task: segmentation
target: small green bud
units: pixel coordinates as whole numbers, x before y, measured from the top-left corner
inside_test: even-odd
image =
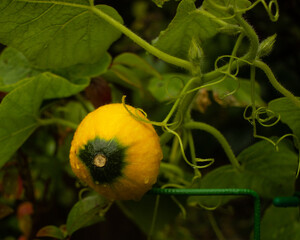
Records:
[[[197,68],[201,69],[202,64],[203,62],[204,54],[202,49],[199,43],[199,40],[197,40],[194,38],[192,38],[188,53],[188,58],[191,63]]]
[[[220,32],[225,34],[232,35],[236,35],[241,32],[241,28],[239,26],[231,24],[228,24],[218,29]]]
[[[262,57],[268,55],[272,51],[273,47],[274,44],[276,40],[276,36],[278,35],[275,34],[271,36],[262,41],[259,46],[258,51],[258,57]]]
[[[170,0],[152,0],[158,7],[162,8],[164,3]]]

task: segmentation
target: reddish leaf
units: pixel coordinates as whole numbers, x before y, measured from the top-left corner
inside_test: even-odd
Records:
[[[7,199],[13,200],[20,199],[21,196],[23,191],[23,185],[21,177],[20,177],[18,172],[17,169],[13,168],[6,168],[5,171],[4,175],[2,179],[1,190],[3,192],[3,196]]]
[[[29,239],[25,236],[23,235],[19,237],[18,240],[27,240]]]
[[[24,202],[19,205],[17,213],[18,217],[19,218],[20,218],[27,215],[32,215],[33,213],[33,206],[31,202]]]
[[[86,97],[89,99],[96,109],[97,108],[105,104],[110,103],[112,99],[111,94],[111,90],[107,82],[102,78],[98,77],[99,78],[94,78],[92,79],[90,84],[85,90]]]
[[[64,236],[63,231],[59,228],[55,226],[51,225],[47,226],[46,226],[40,229],[36,235],[38,237],[51,237],[57,239],[64,239]]]
[[[28,202],[24,202],[19,205],[17,212],[18,221],[19,227],[21,231],[25,237],[29,237],[32,229],[32,220],[31,216],[33,213],[33,207],[32,203]]]

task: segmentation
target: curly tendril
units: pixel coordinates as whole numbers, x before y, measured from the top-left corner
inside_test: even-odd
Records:
[[[277,0],[270,0],[268,5],[265,0],[258,0],[253,3],[247,8],[237,10],[237,12],[245,12],[250,10],[260,3],[262,3],[265,9],[269,16],[270,20],[274,22],[278,20],[279,16],[279,6]],[[273,9],[274,8],[276,9]],[[274,10],[276,11],[273,11]]]
[[[233,79],[237,81],[237,87],[231,92],[226,94],[221,98],[224,98],[233,94],[239,89],[240,85],[240,81],[236,76],[238,75],[239,71],[239,67],[238,63],[236,67],[236,71],[233,75],[230,71],[232,62],[232,59],[239,60],[248,64],[250,65],[252,64],[248,61],[232,55],[225,55],[218,57],[215,62],[215,70],[225,75],[220,79],[216,81],[197,87],[189,90],[181,94],[180,97],[183,95],[187,95],[188,94],[199,90],[205,88],[211,87],[220,83],[224,81],[228,77]],[[230,58],[227,70],[220,70],[222,69],[218,66],[218,62],[224,58]]]
[[[255,118],[259,124],[265,127],[270,127],[276,125],[280,120],[280,115],[275,113],[275,112],[271,110],[266,108],[267,107],[261,107],[257,109],[256,108],[255,117]]]
[[[195,169],[198,169],[205,168],[213,164],[214,163],[214,159],[211,158],[207,159],[195,158],[195,163],[191,163],[187,158],[184,150],[184,146],[181,138],[179,134],[173,130],[167,127],[166,126],[166,131],[167,131],[171,133],[176,137],[177,137],[179,144],[182,156],[185,162],[190,166]],[[203,162],[208,162],[207,164],[203,165],[198,165],[198,163],[205,163]]]
[[[163,130],[172,134],[176,137],[177,137],[179,144],[182,156],[185,162],[190,166],[195,169],[199,168],[205,168],[213,164],[215,160],[210,158],[208,159],[195,158],[195,163],[191,163],[187,158],[184,150],[184,146],[182,140],[180,136],[177,132],[172,129],[169,128],[169,126],[173,126],[179,123],[177,123],[177,122],[169,124],[163,121],[164,122],[159,122],[151,121],[147,120],[145,116],[146,115],[144,112],[143,116],[145,117],[141,117],[138,113],[139,109],[138,108],[134,115],[127,107],[125,103],[125,99],[126,98],[125,94],[122,98],[122,103],[124,107],[132,117],[134,117],[136,120],[151,124],[153,125],[162,127]],[[204,163],[206,162],[208,163],[203,165],[202,163]],[[198,165],[198,163],[201,163],[202,165]]]
[[[279,143],[284,139],[288,137],[292,137],[296,143],[297,146],[299,147],[300,142],[298,137],[294,134],[293,134],[289,133],[291,134],[286,134],[281,137],[275,142],[269,139],[267,140],[273,144],[277,152],[278,150],[279,152]],[[298,161],[296,173],[295,177],[298,178],[300,170],[300,151],[298,151]]]
[[[84,198],[83,195],[83,194],[87,192],[91,192],[91,189],[87,187],[85,187],[81,189],[78,194],[78,199],[81,200]]]
[[[244,119],[247,120],[253,125],[253,121],[255,121],[255,120],[262,126],[267,127],[271,127],[277,124],[280,120],[281,119],[279,114],[277,114],[273,111],[265,107],[260,107],[254,110],[255,111],[251,113],[250,116],[247,116],[247,112],[249,108],[251,108],[252,107],[248,105],[245,109],[243,115]]]
[[[205,205],[200,202],[197,203],[200,207],[206,210],[211,211],[215,210],[221,205],[221,201],[219,200],[218,204],[214,206],[212,206],[210,207]]]
[[[277,124],[280,120],[281,119],[280,114],[277,114],[269,109],[265,107],[261,107],[257,109],[256,108],[253,114],[253,108],[251,115],[247,117],[247,113],[248,109],[252,106],[247,106],[244,111],[243,115],[244,119],[248,120],[251,124],[253,127],[253,137],[268,141],[269,143],[273,145],[276,151],[279,151],[279,143],[284,139],[288,137],[293,137],[294,140],[297,147],[299,148],[300,144],[299,138],[294,134],[286,134],[279,138],[276,142],[269,138],[264,136],[260,135],[257,134],[256,121],[261,125],[265,127],[271,127]],[[296,178],[298,178],[300,170],[300,152],[298,149],[298,164],[296,172]]]
[[[207,1],[207,2],[209,5],[217,10],[224,12],[230,13],[233,14],[228,17],[226,17],[220,18],[224,20],[233,18],[235,17],[237,13],[242,13],[242,14],[252,9],[261,2],[269,16],[270,20],[274,22],[278,20],[279,16],[279,6],[277,0],[270,0],[268,4],[267,4],[265,0],[258,0],[252,3],[249,7],[245,8],[241,8],[239,9],[236,5],[232,5],[224,6],[218,4],[211,0]]]
[[[134,113],[127,108],[125,101],[126,96],[124,94],[122,98],[122,103],[127,112],[134,118],[138,121],[139,121],[150,124],[157,126],[159,126],[164,127],[166,124],[162,122],[151,121],[147,119],[147,114],[142,109],[138,108],[136,108],[135,113]],[[144,117],[140,116],[139,112],[142,113],[143,116]]]
[[[232,95],[238,91],[240,87],[240,81],[238,77],[237,79],[237,76],[239,72],[239,64],[237,64],[236,69],[234,74],[232,74],[230,70],[231,69],[232,59],[239,60],[250,65],[252,64],[248,61],[241,58],[237,57],[233,55],[224,55],[219,57],[218,57],[215,62],[215,70],[225,75],[221,78],[221,79],[214,82],[203,85],[192,89],[184,93],[184,94],[188,94],[192,92],[197,91],[201,89],[210,87],[218,84],[224,81],[228,77],[233,79],[237,81],[237,86],[234,90],[229,93],[228,93],[221,97],[221,99],[229,96]],[[229,62],[227,69],[228,70],[220,70],[222,69],[218,66],[218,62],[224,58],[228,58],[230,59]]]

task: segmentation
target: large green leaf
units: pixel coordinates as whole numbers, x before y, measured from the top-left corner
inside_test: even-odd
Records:
[[[102,209],[106,206],[107,206],[107,200],[106,200],[98,194],[90,196],[89,196],[77,202],[70,211],[68,216],[66,225],[68,234],[71,235],[76,231],[80,229],[91,225],[104,220],[104,217],[100,214]]]
[[[39,109],[44,99],[68,97],[84,89],[89,83],[87,79],[84,79],[76,84],[70,82],[63,78],[48,72],[23,80],[21,84],[7,95],[2,101],[0,105],[0,146],[1,144],[0,153],[0,167],[6,162],[34,131],[38,126]]]
[[[201,10],[195,8],[194,0],[182,0],[178,7],[176,15],[172,21],[169,25],[166,30],[162,31],[159,36],[154,42],[154,46],[172,55],[183,58],[187,59],[189,50],[191,45],[192,39],[196,39],[200,43],[204,42],[207,39],[214,36],[218,31],[219,25],[210,18],[203,14]]]
[[[0,56],[0,91],[8,92],[12,90],[27,81],[29,77],[38,75],[42,71],[34,68],[21,52],[13,48],[8,47],[4,50]],[[70,80],[75,84],[78,85],[78,82],[88,82],[85,78],[94,77],[98,76],[107,71],[108,68],[111,62],[111,56],[106,52],[100,60],[93,64],[77,64],[66,68],[58,69],[54,69],[55,74],[62,76]]]
[[[288,98],[284,97],[285,98],[281,98],[271,101],[269,104],[269,109],[274,111],[274,112],[279,114],[282,122],[288,125],[293,132],[298,138],[300,141],[300,108],[297,106],[291,101]]]
[[[13,48],[8,47],[1,53],[0,58],[0,91],[4,91],[7,92],[13,89],[17,86],[19,80],[33,76],[40,73],[39,71],[33,68],[32,67],[28,61],[22,53]]]
[[[297,207],[280,208],[272,206],[267,209],[261,222],[261,240],[276,240],[280,239],[285,240],[291,240],[300,239],[300,235],[299,212],[299,208]]]
[[[191,77],[187,75],[181,74],[169,73],[171,74],[165,74],[161,76],[163,77],[157,78],[158,77],[151,78],[149,83],[148,88],[152,95],[160,102],[169,101],[169,100],[173,100],[178,97],[182,89],[186,83]]]
[[[61,69],[55,69],[53,72],[70,80],[75,79],[89,77],[95,77],[99,76],[107,71],[108,68],[111,63],[111,57],[106,51],[106,53],[102,55],[101,59],[94,63],[88,64],[79,64],[73,65],[69,67]]]
[[[294,186],[298,160],[297,154],[288,140],[282,141],[279,144],[279,151],[276,151],[274,146],[267,141],[263,140],[253,145],[244,150],[238,157],[238,159],[243,167],[241,171],[236,170],[230,165],[226,165],[213,170],[201,179],[198,187],[206,189],[209,188],[245,188],[254,190],[261,196],[265,198],[271,198],[278,196],[292,195],[294,192]],[[227,202],[236,196],[224,196],[204,197],[191,197],[189,200],[190,204],[198,204],[213,207]]]
[[[113,42],[120,37],[121,33],[91,11],[89,9],[89,0],[76,0],[52,1],[40,0],[35,3],[34,1],[2,0],[0,4],[0,42],[8,46],[11,46],[19,50],[34,64],[42,68],[62,68],[81,63],[94,63],[100,60]],[[99,9],[121,23],[122,19],[114,9],[105,5],[97,5]],[[77,5],[72,6],[75,2]]]

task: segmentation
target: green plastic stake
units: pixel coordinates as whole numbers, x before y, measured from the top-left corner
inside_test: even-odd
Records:
[[[273,200],[273,205],[277,207],[296,207],[300,206],[300,193],[298,192],[297,192],[293,195],[295,196],[285,197],[275,197]]]
[[[248,189],[168,189],[152,188],[149,193],[153,194],[164,195],[200,195],[204,196],[213,195],[245,195],[252,196],[254,200],[254,240],[259,240],[260,238],[260,200],[259,196],[255,191]]]

